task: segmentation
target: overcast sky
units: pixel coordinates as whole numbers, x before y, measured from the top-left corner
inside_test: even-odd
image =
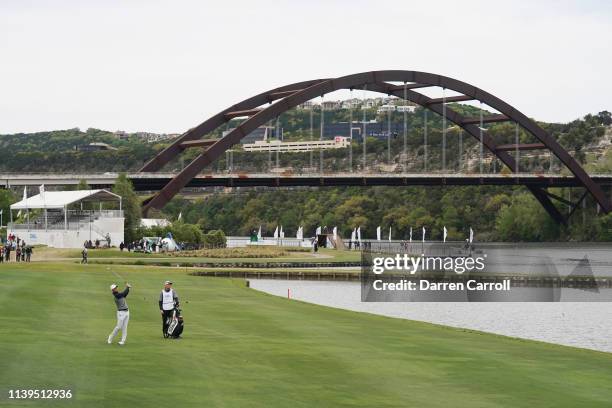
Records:
[[[506,100],[527,115],[541,120],[563,122],[594,112],[612,109],[612,1],[393,1],[320,0],[298,1],[160,1],[98,0],[62,1],[0,0],[0,133],[28,132],[76,127],[134,131],[182,132],[228,106],[261,91],[296,81],[383,69],[421,70],[446,75],[474,84]]]

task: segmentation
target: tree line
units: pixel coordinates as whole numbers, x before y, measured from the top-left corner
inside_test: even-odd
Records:
[[[163,215],[175,220],[180,213],[185,223],[196,224],[204,231],[221,229],[228,235],[247,235],[261,226],[264,234],[270,236],[278,225],[282,225],[287,237],[296,233],[298,226],[303,226],[307,235],[312,235],[318,226],[337,227],[342,237],[349,237],[353,228],[361,227],[363,237],[374,238],[377,225],[385,231],[391,226],[393,239],[408,239],[412,227],[414,239],[420,239],[421,227],[427,228],[427,239],[441,240],[443,227],[447,227],[449,240],[464,240],[469,234],[469,227],[473,228],[479,241],[612,241],[612,215],[597,215],[597,206],[588,198],[586,208],[580,208],[573,215],[568,226],[561,226],[555,223],[536,200],[522,187],[470,187],[406,187],[332,188],[240,190],[232,193],[216,193],[194,201],[176,198],[164,208]],[[570,209],[559,207],[566,215]],[[574,199],[581,193],[575,188]]]
[[[402,188],[382,187],[362,188],[347,188],[237,189],[229,193],[215,191],[196,201],[190,201],[179,198],[173,199],[159,215],[175,221],[181,212],[184,235],[189,240],[201,241],[205,239],[196,232],[222,231],[228,235],[246,235],[259,227],[271,234],[277,225],[282,225],[288,237],[301,226],[312,232],[319,226],[338,227],[343,236],[349,236],[352,229],[360,225],[365,236],[374,237],[376,226],[392,227],[394,238],[406,240],[412,227],[416,237],[416,230],[425,226],[431,239],[440,239],[444,226],[449,230],[449,239],[465,239],[470,226],[476,231],[478,240],[487,241],[550,241],[563,240],[612,241],[612,216],[597,215],[597,205],[587,197],[586,207],[575,212],[568,226],[560,226],[554,223],[540,205],[523,187],[410,187]],[[119,140],[110,132],[92,129],[83,132],[78,129],[30,134],[0,135],[0,171],[14,172],[109,171],[134,171],[167,144],[148,144],[135,139]],[[612,149],[596,155],[585,149],[601,141],[612,122],[610,112],[605,111],[564,124],[541,124],[591,172],[612,172]],[[140,229],[140,200],[126,176],[122,174],[113,190],[123,197],[126,214],[126,240],[136,239],[145,232]],[[392,141],[393,161],[407,160],[415,171],[421,166],[417,159],[422,152],[422,109],[408,115],[408,147],[414,155],[410,161],[399,157],[403,147],[403,135],[396,135]],[[291,138],[309,137],[303,131],[310,118],[309,111],[294,109],[279,118]],[[267,171],[270,164],[268,153],[248,154],[237,150],[233,161],[253,171]],[[434,148],[441,141],[440,118],[433,114],[428,116],[430,154],[433,162],[440,152]],[[324,152],[324,169],[329,170],[347,170],[347,153],[339,150]],[[311,153],[281,154],[280,165],[299,169],[310,166]],[[517,131],[511,123],[489,125],[498,143],[513,143]],[[386,141],[368,139],[368,163],[384,162],[387,145]],[[522,157],[521,166],[541,171],[550,169],[551,160],[538,154]],[[116,152],[78,152],[73,146],[101,140],[116,147]],[[476,141],[464,138],[466,154],[462,157],[447,155],[451,167],[470,157],[477,147]],[[20,197],[9,190],[0,190],[0,209],[7,215],[9,205]],[[168,165],[166,170],[177,170],[198,152],[194,149]],[[457,128],[449,128],[446,145],[458,152]],[[348,111],[326,112],[326,120],[337,121],[348,120]],[[581,193],[577,188],[552,191],[569,199],[577,199]],[[223,170],[228,165],[223,156],[207,170]],[[360,147],[352,145],[355,169],[359,165]],[[467,116],[473,116],[475,107],[455,107]],[[487,164],[486,171],[492,171],[494,166],[503,173],[502,165],[494,161]],[[519,137],[521,143],[535,142],[521,130]],[[403,114],[393,113],[391,120],[403,121]],[[560,210],[566,214],[571,209],[559,203]],[[319,155],[315,153],[313,159],[318,166]]]
[[[110,172],[137,171],[143,164],[168,145],[168,141],[152,144],[133,137],[124,140],[116,138],[112,132],[96,129],[83,130],[72,129],[23,134],[0,135],[0,172]],[[539,123],[582,163],[589,164],[595,159],[589,156],[587,148],[597,144],[605,135],[606,127],[612,125],[612,115],[607,110],[563,124]],[[421,171],[424,167],[424,109],[418,108],[413,112],[406,114],[406,156],[404,156],[404,131],[392,133],[391,148],[392,163],[406,165],[406,171]],[[447,128],[446,151],[448,170],[471,171],[465,164],[471,159],[477,158],[479,153],[478,141],[466,135],[457,127],[449,123]],[[282,114],[279,118],[279,124],[286,139],[293,140],[319,138],[320,112],[313,113],[313,136],[310,135],[310,110],[294,109]],[[428,170],[439,169],[442,143],[441,116],[431,113],[427,116]],[[268,153],[246,153],[236,146],[233,155],[234,169],[242,171],[268,171],[270,163]],[[319,154],[301,153],[285,153],[280,155],[280,167],[292,167],[297,172],[310,166],[312,158],[316,167],[320,167]],[[366,160],[369,167],[387,163],[387,141],[368,136]],[[327,171],[347,171],[351,165],[345,148],[332,151],[326,151],[323,156],[323,168]],[[511,122],[485,125],[498,144],[515,143],[516,128]],[[522,170],[537,171],[551,170],[547,152],[522,155],[521,166]],[[366,119],[399,125],[403,129],[404,114],[396,112],[379,114],[374,109],[366,110]],[[190,149],[166,165],[164,171],[179,171],[199,153],[199,149]],[[351,116],[348,110],[325,111],[325,123],[348,122]],[[77,148],[93,142],[105,142],[118,150],[112,151],[81,151]],[[361,167],[362,151],[361,144],[354,142],[352,146],[353,168],[357,170]],[[224,171],[228,168],[227,156],[223,156],[207,167],[205,172]],[[453,109],[466,116],[476,116],[479,112],[477,108],[467,105],[451,104]],[[488,160],[485,171],[501,171],[504,166],[486,151]],[[535,143],[534,138],[519,128],[520,143]],[[354,110],[352,117],[354,121],[363,120],[362,111]],[[232,120],[224,129],[236,127],[242,121]],[[206,137],[219,137],[222,129],[218,129]],[[553,167],[560,168],[560,163],[553,163]]]

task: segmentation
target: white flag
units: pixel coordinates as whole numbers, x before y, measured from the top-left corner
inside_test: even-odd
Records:
[[[0,209],[0,215],[4,214],[3,213],[3,209]]]
[[[448,232],[446,227],[444,225],[443,230],[443,242],[446,242],[447,234]]]
[[[334,241],[337,241],[338,236],[337,231],[337,226],[334,226],[333,231],[333,237]]]
[[[282,225],[281,224],[280,231],[280,238],[284,238],[284,233]]]
[[[262,239],[262,230],[261,225],[260,225],[257,235],[257,239],[260,240]]]
[[[470,230],[469,241],[471,243],[473,242],[474,234],[473,230],[470,226]]]
[[[177,221],[180,221],[182,218],[182,212],[179,212],[179,214],[177,218]]]
[[[357,241],[356,240],[356,229],[354,228],[351,233],[351,242]]]
[[[392,229],[390,225],[389,229],[389,233],[388,240],[391,241],[392,239],[392,234],[391,236]]]
[[[422,241],[424,244],[426,235],[426,231],[425,227],[422,227]]]
[[[409,234],[409,240],[411,244],[412,241],[412,227],[410,227]]]
[[[39,191],[41,198],[43,202],[43,206],[46,210],[45,195],[45,187],[43,183],[40,187],[39,185]]]
[[[378,241],[382,240],[381,239],[381,228],[379,225],[376,230],[377,238]]]
[[[279,236],[279,231],[278,226],[277,226],[274,232],[274,237],[276,240]]]
[[[361,244],[361,232],[360,225],[357,229],[357,242],[358,240]]]

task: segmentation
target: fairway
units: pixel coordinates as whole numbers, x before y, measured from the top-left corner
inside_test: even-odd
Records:
[[[241,280],[188,276],[183,268],[153,268],[142,266],[77,265],[72,263],[0,264],[1,345],[0,407],[62,406],[81,407],[152,407],[166,405],[181,407],[409,407],[609,407],[612,403],[612,354],[583,350],[323,307],[266,295],[247,288]],[[164,279],[171,279],[181,299],[185,320],[183,340],[163,340],[157,301]],[[113,270],[127,279],[134,286],[127,299],[130,307],[129,335],[125,346],[106,345],[106,337],[115,325],[115,307],[108,285],[117,280]],[[8,389],[44,389],[72,389],[73,401],[28,401],[7,399]]]

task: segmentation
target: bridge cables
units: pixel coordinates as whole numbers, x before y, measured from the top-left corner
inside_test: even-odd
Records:
[[[479,118],[479,137],[480,141],[479,162],[479,170],[480,174],[483,174],[483,158],[484,154],[483,129],[483,116],[482,101],[480,101]]]
[[[389,98],[389,104],[387,118],[387,160],[389,167],[391,164],[391,121],[392,117],[391,98]]]
[[[321,95],[321,100],[320,121],[320,141],[323,141],[324,137],[324,95]],[[324,166],[323,162],[324,158],[324,149],[320,146],[319,150],[320,172],[321,176],[323,174]]]
[[[363,104],[362,108],[363,114],[363,119],[362,123],[363,127],[362,132],[363,157],[362,170],[364,173],[366,170],[366,149],[367,131],[366,126],[367,108],[366,97],[367,87],[366,83],[363,87]]]
[[[446,89],[447,88],[443,87],[442,106],[442,155],[441,157],[442,161],[441,165],[443,174],[446,170],[446,133],[447,129],[446,118]]]
[[[314,104],[311,104],[310,109],[310,138],[311,146],[314,139],[314,126],[313,122],[314,118]],[[313,165],[313,160],[314,150],[310,148],[310,171],[312,171],[314,164]]]
[[[403,107],[404,105],[403,115],[403,170],[405,174],[407,171],[407,108],[407,83],[408,82],[404,81],[403,96]]]
[[[349,122],[348,120],[349,130],[348,134],[349,136],[349,142],[348,157],[349,161],[348,165],[349,169],[349,173],[353,172],[352,156],[352,152],[353,146],[352,144],[353,138],[353,89],[351,86],[350,90],[349,111]]]
[[[428,110],[424,106],[423,111],[423,156],[424,172],[426,173],[428,169],[428,165],[427,161],[428,151],[427,146],[428,148]]]

